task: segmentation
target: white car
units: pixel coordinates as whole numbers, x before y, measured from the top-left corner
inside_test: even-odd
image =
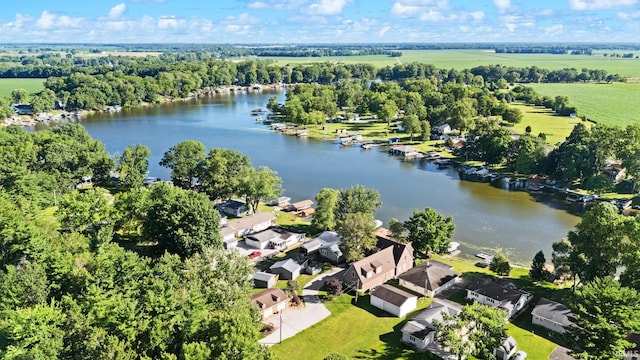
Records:
[[[512,360],[525,360],[527,357],[527,353],[523,351],[517,351],[512,358]]]

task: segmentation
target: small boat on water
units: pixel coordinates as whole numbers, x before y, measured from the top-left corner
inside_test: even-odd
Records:
[[[251,110],[251,115],[253,116],[257,116],[261,114],[265,114],[268,113],[268,110],[260,107],[257,107]]]

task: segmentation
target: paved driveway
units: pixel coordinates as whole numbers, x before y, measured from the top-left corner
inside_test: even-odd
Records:
[[[292,337],[301,331],[321,321],[330,315],[329,311],[319,299],[317,290],[321,288],[324,281],[324,277],[333,275],[343,269],[335,268],[321,275],[305,286],[302,292],[302,297],[305,304],[304,308],[298,309],[288,308],[282,312],[267,319],[266,322],[270,322],[276,327],[275,331],[259,341],[262,344],[270,346],[279,343],[283,340]]]

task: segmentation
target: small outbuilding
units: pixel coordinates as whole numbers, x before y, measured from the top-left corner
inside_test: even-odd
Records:
[[[383,284],[375,289],[371,294],[370,299],[370,304],[375,307],[398,317],[403,317],[412,311],[417,307],[417,296],[410,294],[407,292],[387,284]]]
[[[253,282],[255,288],[274,288],[277,281],[277,276],[274,274],[259,271],[254,273]]]

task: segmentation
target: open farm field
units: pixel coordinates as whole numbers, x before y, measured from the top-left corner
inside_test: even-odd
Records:
[[[531,86],[540,94],[554,97],[560,95],[569,96],[569,103],[577,107],[579,116],[585,115],[588,118],[602,124],[624,126],[640,121],[640,84],[615,83],[611,84],[589,84],[576,83],[574,84],[532,84]]]
[[[44,89],[44,84],[43,86],[44,79],[35,78],[0,78],[0,97],[4,97],[10,94],[12,90],[22,88],[26,90],[30,93],[38,92]]]
[[[432,64],[439,68],[454,68],[459,70],[484,65],[498,64],[517,67],[536,66],[553,70],[565,68],[575,68],[579,70],[583,68],[598,69],[603,69],[610,73],[616,73],[626,77],[635,78],[640,78],[640,59],[611,58],[602,56],[537,54],[498,54],[491,51],[473,50],[402,50],[403,57],[395,58],[384,55],[325,57],[276,57],[272,58],[278,65],[308,63],[329,62],[356,63],[370,63],[377,67],[390,66],[400,63],[408,63],[415,62]]]

